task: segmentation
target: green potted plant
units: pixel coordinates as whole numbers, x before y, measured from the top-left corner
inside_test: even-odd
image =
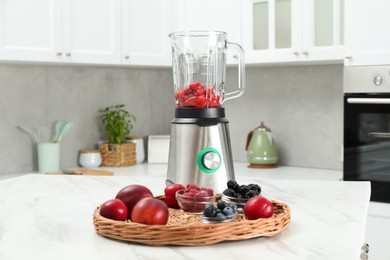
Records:
[[[124,104],[105,107],[104,109],[99,110],[101,119],[107,136],[108,142],[100,145],[99,149],[102,156],[102,166],[127,166],[135,164],[136,159],[135,152],[135,143],[126,143],[126,137],[130,135],[134,122],[136,122],[136,117],[124,109]]]

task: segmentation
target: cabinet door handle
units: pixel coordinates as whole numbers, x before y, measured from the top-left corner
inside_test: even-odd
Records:
[[[310,53],[306,50],[305,50],[301,52],[303,53],[302,54],[306,56]]]
[[[125,55],[124,57],[125,59],[129,59],[130,58],[129,55]]]
[[[350,60],[352,59],[352,56],[349,54],[345,56],[345,59]]]
[[[299,56],[299,52],[298,51],[294,51],[293,54],[295,56]]]
[[[61,52],[57,52],[56,55],[58,56],[62,56],[62,53]]]
[[[71,53],[66,53],[66,56],[69,57],[71,56]]]

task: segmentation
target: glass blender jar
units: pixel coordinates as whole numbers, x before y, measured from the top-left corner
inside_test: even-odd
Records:
[[[169,35],[171,41],[175,106],[175,117],[171,123],[171,133],[167,177],[166,184],[179,183],[185,185],[191,183],[204,187],[212,188],[216,192],[221,192],[226,188],[227,180],[235,180],[228,125],[228,121],[225,117],[225,111],[222,105],[226,100],[241,96],[245,89],[244,84],[245,72],[243,51],[240,45],[228,42],[226,33],[215,31],[191,31],[189,32],[177,32]],[[235,49],[238,55],[238,88],[232,92],[225,93],[226,54],[229,49]]]

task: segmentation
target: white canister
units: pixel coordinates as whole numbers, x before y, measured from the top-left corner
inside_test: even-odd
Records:
[[[145,159],[145,155],[144,142],[143,137],[137,136],[131,136],[127,138],[127,142],[131,142],[136,144],[136,163],[138,164],[142,163]]]
[[[99,150],[93,149],[82,149],[81,151],[80,149],[79,162],[79,163],[82,167],[87,168],[95,168],[100,166],[102,162],[102,158]]]

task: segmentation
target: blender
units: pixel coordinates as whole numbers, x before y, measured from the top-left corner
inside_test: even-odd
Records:
[[[172,47],[172,57],[174,92],[176,109],[174,118],[171,122],[171,131],[166,184],[179,183],[184,185],[192,183],[200,187],[212,188],[216,192],[222,192],[226,187],[227,180],[235,180],[228,124],[223,105],[225,101],[241,96],[245,88],[244,84],[245,72],[243,50],[239,44],[227,42],[227,33],[216,31],[190,31],[188,32],[176,32],[169,35]],[[227,51],[235,49],[238,55],[238,88],[231,92],[225,92],[226,57]]]

